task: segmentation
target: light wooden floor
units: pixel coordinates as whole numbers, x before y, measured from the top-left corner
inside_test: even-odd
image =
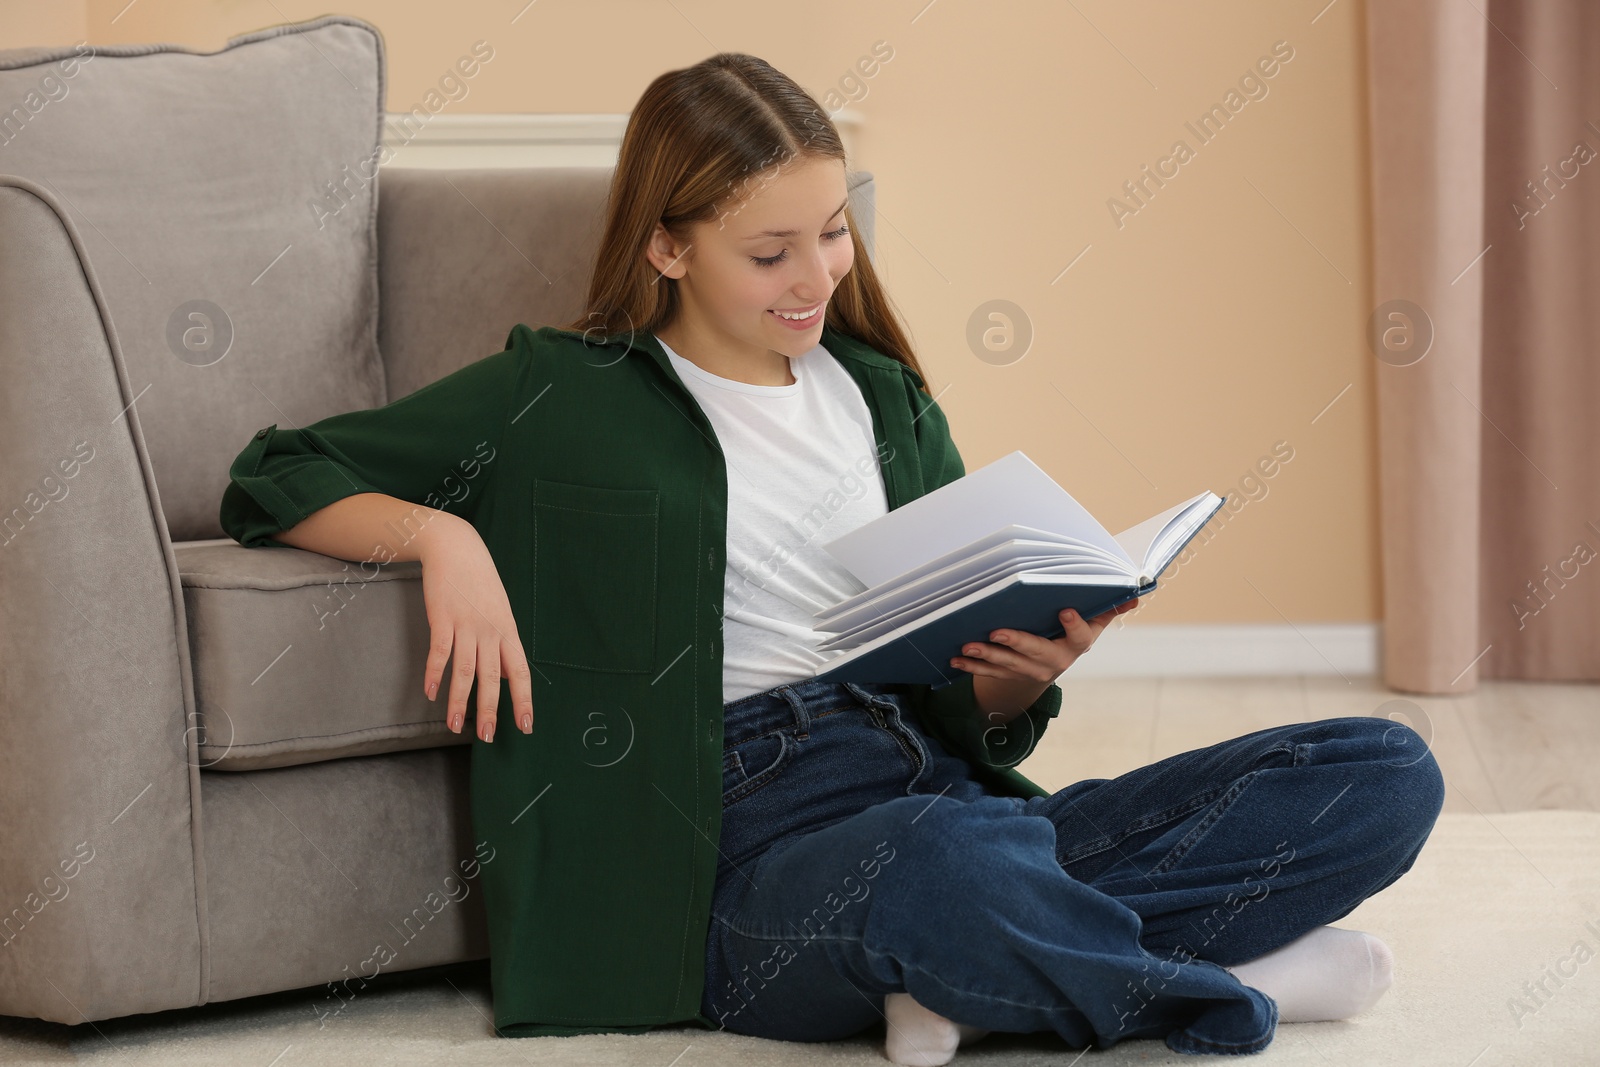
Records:
[[[1395,692],[1371,677],[1308,676],[1211,678],[1073,679],[1070,670],[1062,677],[1063,707],[1034,752],[1018,769],[1042,786],[1055,789],[1084,778],[1110,778],[1165,757],[1269,726],[1344,716],[1373,716],[1406,723],[1427,739],[1448,783],[1444,812],[1485,813],[1545,809],[1600,811],[1600,684],[1488,681],[1471,694],[1445,697]]]

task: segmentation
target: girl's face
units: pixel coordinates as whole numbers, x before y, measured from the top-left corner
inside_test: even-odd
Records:
[[[848,195],[843,160],[807,157],[798,162],[781,165],[749,180],[719,218],[694,225],[689,246],[675,243],[658,223],[647,255],[663,276],[677,279],[682,317],[671,328],[708,357],[717,351],[730,359],[760,359],[770,352],[798,358],[819,343],[828,298],[853,265],[853,244],[844,220]],[[785,322],[777,311],[809,316]]]

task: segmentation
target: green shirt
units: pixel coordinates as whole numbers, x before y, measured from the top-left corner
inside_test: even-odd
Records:
[[[243,546],[260,546],[324,506],[358,492],[378,492],[452,513],[472,522],[497,564],[532,671],[534,726],[530,736],[513,726],[509,684],[502,679],[496,740],[472,742],[471,809],[488,921],[495,1024],[505,1037],[643,1031],[659,1024],[717,1025],[699,1013],[721,817],[723,604],[727,506],[726,465],[712,426],[652,333],[602,342],[573,330],[514,326],[503,349],[383,407],[335,415],[300,429],[265,428],[237,455],[221,505],[221,526]],[[826,325],[820,341],[859,384],[870,411],[890,510],[964,474],[944,416],[911,368]],[[914,686],[910,698],[927,729],[999,795],[1048,796],[1015,769],[1060,709],[1061,689],[1053,683],[1025,713],[996,728],[985,726],[968,676],[939,690]]]

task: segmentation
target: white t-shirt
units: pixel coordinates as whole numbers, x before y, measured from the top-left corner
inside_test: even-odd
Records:
[[[723,635],[725,703],[814,675],[819,665],[843,653],[818,649],[834,635],[813,630],[814,614],[866,588],[819,546],[888,512],[869,408],[856,381],[821,344],[789,362],[796,382],[782,387],[745,384],[707,372],[661,342],[673,366],[711,422],[727,462],[728,506]]]

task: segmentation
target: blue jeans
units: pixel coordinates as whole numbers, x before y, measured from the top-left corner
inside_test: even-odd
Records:
[[[1112,779],[1086,779],[1041,799],[995,796],[922,728],[900,686],[806,681],[777,687],[725,705],[721,851],[707,952],[703,1013],[726,1030],[775,1039],[822,1042],[855,1034],[883,1020],[884,996],[899,991],[952,1020],[1005,1033],[1058,1032],[1071,1047],[1110,1047],[1126,1037],[1161,1036],[1173,1051],[1197,1054],[1254,1054],[1270,1044],[1279,1017],[1275,1000],[1225,971],[1342,917],[1411,868],[1444,802],[1444,780],[1422,737],[1409,727],[1383,718],[1343,717],[1269,728],[1170,757]]]

